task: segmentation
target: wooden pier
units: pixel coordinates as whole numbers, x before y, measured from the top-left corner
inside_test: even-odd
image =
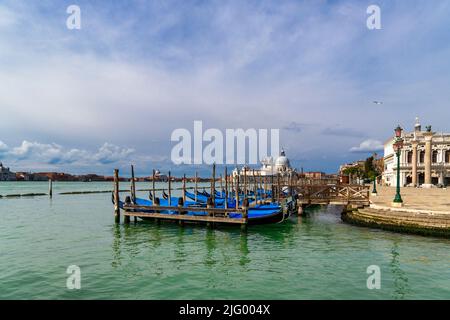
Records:
[[[141,206],[136,203],[136,191],[133,165],[131,171],[131,178],[130,195],[122,205],[124,222],[129,223],[130,217],[146,219],[178,221],[181,225],[185,222],[213,224],[240,224],[244,229],[248,223],[249,199],[253,197],[255,205],[275,202],[280,204],[283,208],[283,214],[288,217],[291,212],[302,213],[304,207],[311,205],[341,205],[347,207],[359,208],[369,206],[369,194],[371,189],[367,186],[342,184],[336,182],[330,185],[330,181],[316,181],[312,184],[305,184],[304,181],[295,179],[291,176],[283,176],[279,175],[270,177],[257,175],[254,171],[248,174],[245,172],[243,177],[228,175],[226,168],[223,176],[220,180],[220,191],[225,193],[227,200],[229,195],[234,195],[236,206],[229,208],[228,201],[224,201],[224,208],[215,208],[216,176],[216,169],[214,164],[210,181],[210,197],[206,206],[193,206],[185,207],[186,199],[186,175],[182,181],[182,197],[178,198],[177,204],[172,204],[171,175],[169,171],[167,205],[161,206],[156,194],[154,179],[150,191],[153,200],[152,205]],[[116,222],[120,222],[121,209],[119,205],[120,180],[118,170],[114,171],[114,190],[115,218]],[[194,189],[195,201],[197,200],[197,173],[196,176]],[[231,218],[229,213],[241,214],[242,218]],[[192,214],[187,214],[187,210]]]
[[[185,207],[186,197],[186,177],[183,178],[183,196],[178,199],[178,204],[175,206],[171,204],[171,180],[169,171],[168,192],[168,206],[161,206],[155,192],[156,191],[153,179],[151,192],[152,196],[155,200],[152,205],[144,206],[136,204],[136,191],[134,173],[134,167],[132,166],[131,175],[132,173],[130,191],[131,197],[127,197],[123,209],[124,223],[130,223],[130,217],[145,219],[152,219],[158,221],[162,220],[173,221],[177,221],[181,224],[188,223],[206,223],[207,225],[218,224],[224,224],[241,225],[241,228],[245,230],[248,223],[248,217],[249,203],[248,199],[244,199],[239,207],[239,196],[237,192],[236,207],[232,208],[228,208],[227,201],[226,202],[225,208],[214,208],[214,197],[208,199],[207,207],[195,206]],[[120,199],[119,194],[119,172],[116,168],[114,171],[114,190],[113,194],[115,218],[116,223],[120,223],[121,210],[119,204]],[[213,176],[211,180],[211,194],[214,195],[215,191],[215,166],[213,166]],[[231,218],[230,213],[237,214],[241,214],[241,218]],[[187,211],[192,212],[198,212],[198,215],[187,215]],[[197,190],[197,180],[194,189]],[[236,188],[239,190],[239,183]]]
[[[351,205],[358,206],[367,206],[370,204],[369,197],[370,188],[366,186],[356,185],[341,185],[337,184],[335,185],[326,185],[322,186],[318,185],[313,185],[293,186],[294,189],[297,195],[297,202],[301,205],[315,204],[324,205],[332,204],[333,205],[342,205],[347,206]]]

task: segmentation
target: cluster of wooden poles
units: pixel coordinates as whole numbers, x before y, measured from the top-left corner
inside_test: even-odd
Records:
[[[270,202],[276,202],[280,203],[282,196],[282,186],[287,184],[282,184],[282,177],[278,174],[275,181],[275,176],[263,176],[254,170],[244,170],[242,182],[240,175],[229,175],[227,167],[224,168],[224,180],[221,174],[219,177],[220,189],[225,199],[224,204],[224,208],[215,209],[216,198],[216,165],[213,164],[210,182],[210,196],[206,204],[206,208],[200,208],[204,211],[208,211],[214,209],[226,212],[230,209],[241,212],[242,210],[244,219],[247,219],[247,215],[249,204],[249,195],[253,192],[255,205]],[[167,194],[168,198],[168,208],[174,209],[183,207],[186,202],[186,191],[193,188],[195,197],[194,201],[197,202],[198,198],[198,173],[195,174],[194,187],[186,188],[186,175],[183,175],[182,184],[182,197],[179,198],[175,207],[172,203],[172,178],[170,170],[168,176]],[[115,218],[116,222],[120,222],[119,191],[119,169],[114,169],[114,192]],[[131,169],[130,204],[136,205],[136,191],[134,167],[132,164]],[[156,182],[155,170],[152,171],[152,185],[150,191],[154,206],[159,206],[159,200],[156,195],[156,191],[155,180]],[[235,207],[229,209],[228,198],[235,198]],[[129,216],[125,215],[125,222],[129,222]],[[292,181],[283,181],[289,184]],[[270,190],[270,198],[268,194],[269,189]]]

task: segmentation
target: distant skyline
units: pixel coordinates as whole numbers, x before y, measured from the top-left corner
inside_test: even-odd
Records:
[[[450,31],[449,27],[450,2],[445,0],[427,1],[224,1],[38,1],[4,0],[0,5],[0,161],[15,171],[61,171],[73,173],[96,173],[110,175],[115,166],[126,171],[133,162],[140,175],[157,168],[163,171],[209,171],[203,167],[177,167],[170,162],[171,132],[178,128],[192,128],[194,120],[201,120],[208,128],[271,128],[280,129],[280,142],[295,168],[315,171],[336,172],[340,164],[368,157],[373,151],[382,154],[382,145],[398,123],[411,131],[417,115],[424,126],[431,124],[435,131],[449,131],[450,106]],[[374,3],[381,8],[382,30],[368,30],[366,8]],[[66,8],[72,3],[81,7],[81,30],[68,30]]]

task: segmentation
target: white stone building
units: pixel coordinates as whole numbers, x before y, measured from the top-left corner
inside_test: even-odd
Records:
[[[0,181],[15,181],[16,179],[16,175],[13,171],[12,173],[9,168],[3,166],[3,165],[0,161]]]
[[[400,155],[400,186],[406,186],[429,187],[439,185],[446,186],[450,185],[450,133],[440,133],[432,132],[430,127],[426,131],[422,131],[421,125],[416,117],[416,124],[413,132],[403,132],[404,145]],[[394,138],[392,137],[384,143],[384,164],[383,183],[389,186],[396,186],[397,168],[397,158],[393,148]]]
[[[262,176],[276,176],[278,173],[282,176],[287,176],[292,175],[296,173],[295,169],[291,167],[290,162],[285,153],[283,149],[278,157],[274,161],[272,157],[265,158],[261,162],[262,165],[260,169],[252,169],[247,166],[242,167],[239,171],[236,167],[233,171],[233,177],[238,175],[243,176],[246,169],[248,175],[252,175],[254,171],[257,176],[261,175]]]

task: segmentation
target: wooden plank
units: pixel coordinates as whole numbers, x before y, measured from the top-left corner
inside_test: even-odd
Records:
[[[145,217],[161,219],[172,220],[196,221],[199,222],[216,222],[236,224],[245,224],[246,220],[242,218],[228,218],[224,217],[204,216],[192,216],[176,214],[164,214],[158,213],[136,212],[126,212],[123,214],[127,216],[140,217]]]
[[[185,207],[163,206],[144,206],[134,205],[130,205],[128,206],[124,206],[124,210],[148,210],[161,211],[165,210],[180,211],[202,212],[221,213],[241,213],[245,211],[244,209],[236,209],[232,208],[228,209],[220,208],[193,207]]]

